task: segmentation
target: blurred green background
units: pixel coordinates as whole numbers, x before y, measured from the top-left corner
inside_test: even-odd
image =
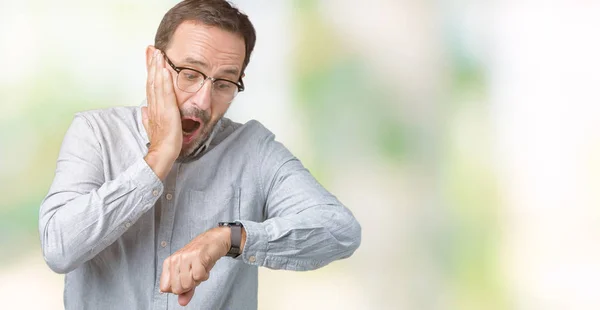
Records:
[[[353,257],[312,272],[298,273],[260,269],[259,309],[599,309],[600,295],[595,292],[600,274],[600,211],[600,149],[599,40],[595,39],[600,5],[591,2],[546,4],[540,0],[523,3],[500,1],[443,1],[239,0],[233,2],[251,17],[259,38],[245,77],[247,90],[234,101],[227,116],[240,123],[255,118],[271,129],[322,183],[353,211],[363,226],[363,243]],[[37,225],[39,204],[50,187],[62,138],[76,111],[140,103],[144,98],[144,54],[164,13],[178,1],[0,1],[0,192],[0,294],[7,309],[62,309],[63,276],[52,273],[41,257]]]

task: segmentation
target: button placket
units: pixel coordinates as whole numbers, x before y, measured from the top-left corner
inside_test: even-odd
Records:
[[[166,301],[168,294],[159,294],[158,285],[159,285],[163,262],[170,256],[171,247],[170,243],[173,231],[174,211],[174,197],[175,185],[179,168],[179,164],[175,163],[165,182],[164,192],[166,193],[161,201],[161,219],[158,228],[158,246],[156,250],[157,265],[156,276],[155,308],[161,308],[160,304]]]

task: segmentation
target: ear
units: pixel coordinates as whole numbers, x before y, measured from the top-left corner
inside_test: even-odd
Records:
[[[156,49],[154,46],[150,45],[146,48],[146,62],[147,72],[149,72],[149,70],[152,60],[154,52]]]

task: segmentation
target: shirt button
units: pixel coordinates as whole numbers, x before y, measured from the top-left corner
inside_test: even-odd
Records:
[[[251,263],[254,263],[256,260],[255,256],[251,256],[248,258]]]
[[[169,192],[166,196],[167,201],[168,200],[171,200],[173,197],[174,196],[170,193]]]
[[[125,225],[126,228],[130,228],[131,224],[130,222],[127,222]]]
[[[158,190],[153,190],[152,195],[156,197],[157,195],[158,197]]]
[[[167,243],[166,241],[163,241],[160,243],[161,247],[164,247],[162,248],[166,247]]]

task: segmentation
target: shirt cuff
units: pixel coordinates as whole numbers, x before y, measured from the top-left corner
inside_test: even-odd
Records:
[[[268,235],[264,223],[260,223],[246,220],[235,221],[242,224],[246,233],[246,241],[241,255],[240,256],[245,263],[257,266],[264,266],[268,248]]]

